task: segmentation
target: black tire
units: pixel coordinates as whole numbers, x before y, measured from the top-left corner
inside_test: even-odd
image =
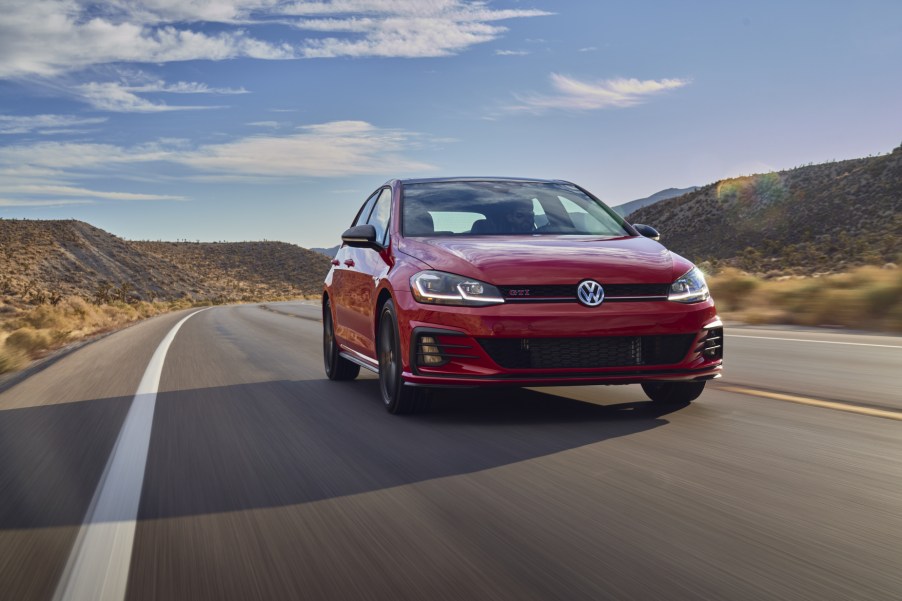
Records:
[[[705,387],[706,381],[699,382],[646,382],[641,384],[643,390],[652,401],[662,403],[688,403],[698,398],[702,393]]]
[[[399,331],[393,302],[389,299],[383,307],[380,316],[377,343],[377,354],[379,365],[379,375],[380,391],[386,410],[393,414],[408,414],[424,410],[426,393],[424,389],[405,385],[401,376],[402,370],[402,360]]]
[[[330,303],[326,301],[323,311],[323,344],[324,366],[327,377],[331,380],[354,380],[358,375],[360,370],[360,366],[340,356],[338,346],[335,341],[333,320],[332,316]]]

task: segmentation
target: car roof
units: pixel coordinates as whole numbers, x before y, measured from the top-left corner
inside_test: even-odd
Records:
[[[401,179],[396,181],[403,185],[413,184],[434,183],[467,182],[512,182],[535,183],[545,183],[570,184],[572,183],[562,180],[552,180],[531,178],[483,176],[470,176],[466,177],[449,177],[427,178]]]

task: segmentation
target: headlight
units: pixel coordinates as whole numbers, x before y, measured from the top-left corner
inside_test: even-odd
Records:
[[[500,292],[495,286],[476,280],[448,273],[437,271],[421,271],[410,278],[411,290],[416,300],[422,303],[465,306],[481,306],[505,302]]]
[[[684,303],[691,303],[700,302],[708,299],[710,295],[703,274],[697,267],[693,268],[674,282],[671,286],[668,300]]]

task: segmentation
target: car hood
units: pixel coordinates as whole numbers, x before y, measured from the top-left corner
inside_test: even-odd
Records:
[[[588,278],[607,283],[669,283],[691,268],[691,263],[671,253],[659,243],[644,237],[605,238],[588,236],[513,236],[509,237],[486,236],[482,237],[410,238],[402,239],[399,250],[424,262],[434,269],[479,279],[497,285],[550,284],[571,284]]]

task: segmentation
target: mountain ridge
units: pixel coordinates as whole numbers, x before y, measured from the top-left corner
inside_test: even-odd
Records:
[[[611,207],[616,212],[624,218],[631,213],[639,209],[656,203],[661,201],[680,196],[698,189],[697,185],[686,188],[668,188],[655,193],[647,197],[634,200]]]

